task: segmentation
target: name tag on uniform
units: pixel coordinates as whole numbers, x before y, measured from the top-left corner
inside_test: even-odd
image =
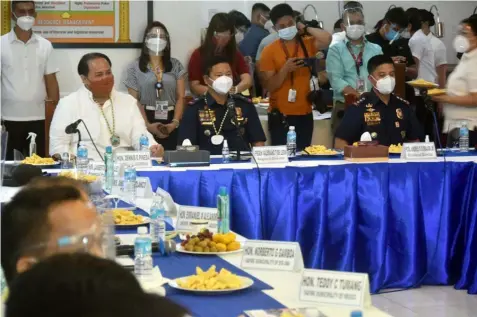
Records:
[[[156,101],[155,116],[153,117],[157,120],[167,120],[168,118],[168,111],[169,113],[168,106],[168,101]]]

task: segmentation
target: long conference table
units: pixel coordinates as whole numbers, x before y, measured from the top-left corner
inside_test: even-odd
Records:
[[[249,239],[296,241],[300,243],[306,268],[360,272],[369,273],[371,291],[375,293],[387,288],[405,288],[423,285],[454,285],[458,289],[467,289],[470,294],[477,294],[477,156],[461,156],[457,155],[431,161],[415,162],[405,162],[399,159],[392,159],[387,163],[369,163],[363,164],[349,163],[343,160],[298,160],[285,164],[257,167],[253,162],[243,163],[220,164],[215,158],[210,167],[172,168],[160,166],[138,170],[138,176],[149,177],[153,190],[160,187],[169,192],[177,204],[207,207],[215,207],[219,187],[224,186],[228,188],[231,199],[231,226],[234,231]]]

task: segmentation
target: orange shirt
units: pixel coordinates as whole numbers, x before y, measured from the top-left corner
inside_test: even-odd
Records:
[[[307,96],[310,91],[310,71],[308,67],[302,67],[294,72],[294,87],[292,87],[291,74],[288,75],[280,88],[271,93],[270,98],[270,108],[278,108],[280,112],[286,115],[304,115],[312,112],[312,105],[307,100]],[[260,58],[259,70],[263,72],[272,71],[278,73],[286,62],[287,56],[282,45],[282,40],[278,39],[265,47]],[[295,42],[284,43],[290,57],[306,58],[300,43],[296,46]],[[302,38],[309,57],[315,57],[317,50],[315,46],[313,37]],[[290,88],[296,89],[296,102],[291,102],[287,101]]]

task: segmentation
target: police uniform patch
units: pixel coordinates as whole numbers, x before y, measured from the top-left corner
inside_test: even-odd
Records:
[[[369,112],[373,112],[376,110],[374,108],[370,108],[366,110]]]
[[[399,128],[400,126],[400,124],[397,120],[395,123],[396,128]]]
[[[372,132],[371,135],[372,138],[375,139],[377,138],[377,133],[376,132]]]
[[[373,105],[370,103],[366,105],[366,108],[372,108]]]
[[[368,126],[381,124],[380,123],[381,121],[380,113],[378,112],[372,112],[368,113],[364,113],[364,116],[365,122]]]
[[[401,135],[403,139],[406,137],[406,131],[401,131]]]
[[[408,101],[396,95],[394,96],[398,97],[396,98],[408,105],[410,104]]]
[[[397,108],[396,110],[396,114],[398,118],[398,119],[402,120],[403,119],[403,115],[402,110],[401,108]]]
[[[204,133],[205,136],[209,137],[211,135],[211,131],[209,130],[205,130]]]

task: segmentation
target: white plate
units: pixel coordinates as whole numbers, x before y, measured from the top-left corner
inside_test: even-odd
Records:
[[[176,289],[203,295],[209,295],[226,294],[246,289],[250,287],[254,284],[253,280],[247,277],[239,276],[238,277],[242,279],[242,287],[236,289],[214,290],[195,290],[183,288],[178,285],[177,280],[180,280],[185,279],[190,277],[192,276],[185,276],[187,277],[183,277],[172,280],[169,281],[169,286]]]
[[[188,254],[197,255],[224,255],[240,253],[244,250],[243,249],[242,245],[241,245],[240,249],[234,251],[218,252],[193,252],[185,250],[183,246],[179,246],[179,247],[177,250],[177,252]]]

